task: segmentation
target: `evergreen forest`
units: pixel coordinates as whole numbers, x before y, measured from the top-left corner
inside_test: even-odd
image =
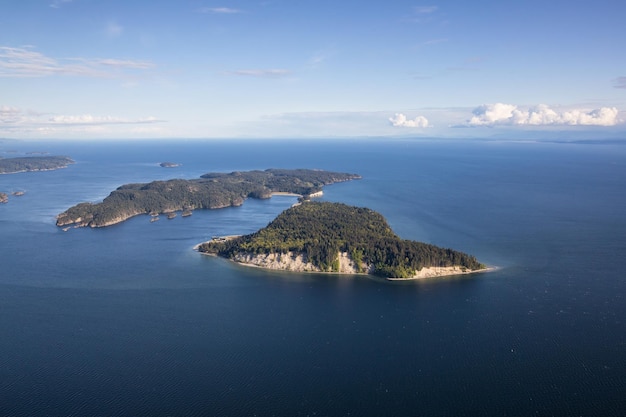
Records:
[[[208,173],[197,179],[176,179],[124,185],[115,190],[100,203],[79,203],[57,216],[57,225],[62,226],[74,224],[81,226],[102,227],[121,222],[135,215],[169,213],[180,210],[190,212],[195,209],[213,209],[240,205],[248,198],[269,199],[274,192],[283,192],[299,194],[305,199],[312,194],[320,191],[324,185],[361,178],[357,175],[317,170],[299,169],[295,170],[269,169],[264,171],[254,171],[223,173]]]
[[[34,171],[50,170],[63,168],[75,162],[70,158],[65,156],[32,156],[30,157],[0,158],[0,174]]]

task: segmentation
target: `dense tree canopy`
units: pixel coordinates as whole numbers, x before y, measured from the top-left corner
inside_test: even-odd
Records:
[[[72,224],[83,226],[101,227],[120,222],[138,214],[165,213],[181,210],[210,209],[241,205],[246,198],[269,198],[273,192],[288,192],[306,196],[321,190],[323,185],[359,178],[358,175],[315,170],[271,170],[224,173],[208,173],[197,179],[188,180],[176,179],[146,183],[123,185],[114,191],[99,204],[82,203],[72,207],[57,217],[57,225],[62,226]]]
[[[0,158],[0,173],[11,173],[33,171],[50,170],[62,168],[75,162],[71,158],[64,156],[29,156],[31,157]]]
[[[261,254],[294,252],[306,254],[308,261],[325,271],[337,270],[338,257],[340,252],[348,253],[356,265],[368,265],[372,273],[380,276],[405,278],[413,275],[423,267],[436,267],[459,266],[472,270],[484,268],[474,257],[464,253],[419,242],[401,239],[393,232],[382,215],[366,208],[353,207],[338,203],[309,202],[286,210],[266,227],[252,234],[225,241],[208,242],[201,245],[198,250],[231,258],[238,253]]]

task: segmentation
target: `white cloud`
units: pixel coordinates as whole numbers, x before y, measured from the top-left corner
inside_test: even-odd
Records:
[[[430,127],[428,119],[423,116],[418,116],[413,119],[408,119],[405,114],[400,113],[396,113],[394,116],[388,119],[394,127],[402,127],[419,128],[423,128]]]
[[[4,106],[0,106],[0,124],[9,123],[16,123],[22,118],[21,114],[22,112],[18,109],[13,107],[2,105]]]
[[[610,126],[616,125],[620,122],[618,118],[618,109],[614,107],[604,107],[592,110],[580,109],[572,109],[559,112],[544,104],[524,109],[512,104],[496,103],[478,106],[473,112],[474,116],[467,120],[466,126],[505,126],[518,125],[541,126],[561,125]]]
[[[136,60],[102,59],[76,58],[53,58],[36,51],[31,47],[16,47],[0,46],[0,77],[41,77],[57,75],[76,76],[107,78],[118,77],[125,74],[130,70],[146,70],[155,66],[152,62]]]
[[[236,14],[241,13],[243,12],[239,9],[230,8],[226,7],[218,7],[212,8],[208,7],[204,7],[199,10],[200,13],[224,14]]]
[[[228,71],[224,73],[228,75],[246,76],[268,78],[278,78],[287,76],[291,74],[291,71],[284,69],[245,69],[243,70]]]

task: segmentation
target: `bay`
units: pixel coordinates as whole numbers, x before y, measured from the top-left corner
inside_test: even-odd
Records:
[[[0,175],[0,192],[27,191],[0,207],[0,335],[0,407],[3,415],[558,415],[616,416],[625,414],[626,366],[625,281],[626,254],[626,147],[620,143],[560,143],[394,139],[319,140],[308,141],[252,140],[97,142],[0,142],[2,157],[42,151],[73,157],[77,163],[59,171]],[[372,208],[384,215],[399,236],[473,253],[481,261],[499,268],[495,272],[468,277],[385,284],[362,277],[298,274],[248,268],[193,252],[194,245],[215,235],[248,233],[261,228],[296,201],[292,196],[246,201],[242,207],[196,212],[190,217],[150,222],[148,216],[138,216],[116,226],[100,229],[71,229],[66,232],[54,225],[54,216],[79,201],[99,201],[120,184],[172,178],[195,178],[204,173],[269,168],[314,168],[359,173],[364,179],[325,187],[323,199]],[[164,160],[183,164],[176,168],[160,168]]]

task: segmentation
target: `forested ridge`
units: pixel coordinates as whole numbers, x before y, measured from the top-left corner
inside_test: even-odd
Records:
[[[306,255],[307,260],[324,271],[338,271],[339,252],[347,253],[354,262],[360,272],[369,272],[378,276],[405,278],[410,277],[424,267],[437,267],[460,266],[469,270],[476,270],[486,268],[475,257],[455,250],[442,248],[429,244],[399,238],[391,229],[382,215],[366,208],[354,207],[339,203],[317,202],[307,202],[284,211],[266,227],[254,233],[230,240],[206,242],[199,246],[199,251],[232,258],[239,253],[256,254],[285,253],[292,252]]]
[[[246,198],[270,198],[273,192],[286,192],[299,194],[306,197],[321,190],[324,185],[360,178],[358,175],[317,170],[304,170],[269,169],[264,171],[256,171],[221,173],[210,173],[203,175],[198,179],[186,180],[182,179],[123,185],[112,192],[101,203],[80,203],[57,216],[57,226],[74,225],[83,226],[100,227],[118,223],[138,214],[149,214],[168,213],[180,210],[189,211],[196,209],[211,209],[242,205]]]
[[[0,158],[0,174],[35,171],[50,170],[63,168],[70,164],[75,163],[72,159],[66,156],[33,156],[29,157]]]

